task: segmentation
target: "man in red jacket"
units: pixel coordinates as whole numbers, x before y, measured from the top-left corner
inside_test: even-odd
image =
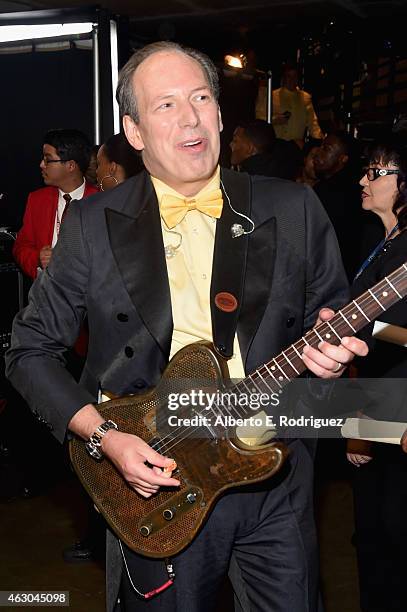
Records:
[[[90,146],[88,140],[84,134],[78,130],[70,129],[50,130],[44,137],[43,146],[43,155],[40,165],[43,179],[46,186],[29,194],[23,221],[23,225],[17,235],[13,250],[14,257],[24,272],[34,280],[39,271],[47,266],[52,256],[52,250],[58,239],[59,229],[71,201],[80,199],[97,191],[96,187],[86,182],[84,176],[89,164],[90,154]]]

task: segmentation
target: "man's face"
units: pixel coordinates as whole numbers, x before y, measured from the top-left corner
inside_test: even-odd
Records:
[[[241,127],[237,127],[234,132],[232,140],[230,144],[231,152],[231,164],[235,166],[236,165],[241,164],[244,160],[253,155],[254,148],[252,143],[246,135],[245,130]]]
[[[313,147],[308,153],[305,158],[304,163],[304,172],[307,177],[312,180],[314,180],[317,178],[315,172],[314,164],[315,156],[319,150],[319,147]]]
[[[43,157],[40,164],[41,172],[45,185],[59,187],[66,182],[70,175],[68,167],[69,162],[62,162],[57,150],[52,146],[48,144],[43,144]]]
[[[293,69],[286,71],[283,76],[282,83],[283,87],[284,87],[292,91],[294,91],[296,88],[298,84],[298,75],[297,70]]]
[[[222,126],[218,105],[211,92],[203,70],[197,61],[181,53],[172,51],[162,51],[154,54],[146,59],[137,69],[133,77],[133,86],[136,93],[139,116],[139,123],[135,124],[129,116],[124,116],[124,129],[129,142],[135,149],[143,151],[143,161],[151,175],[161,180],[185,196],[195,195],[211,178],[217,166],[220,148],[220,133]]]
[[[337,168],[342,168],[347,160],[347,156],[344,154],[340,143],[335,135],[331,134],[326,137],[320,147],[316,151],[314,157],[314,167],[316,175],[321,178],[326,175],[330,175],[336,172]]]

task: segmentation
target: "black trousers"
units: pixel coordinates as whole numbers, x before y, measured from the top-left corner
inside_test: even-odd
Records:
[[[290,444],[291,454],[281,472],[259,487],[242,488],[226,495],[218,502],[205,526],[190,546],[172,560],[177,574],[174,585],[149,601],[141,600],[132,589],[126,571],[122,571],[121,610],[127,612],[149,611],[158,612],[207,612],[216,606],[220,586],[228,572],[234,588],[236,609],[246,611],[289,612],[313,612],[317,611],[318,589],[318,557],[313,512],[313,461],[308,451],[298,439]],[[147,592],[163,584],[167,579],[164,563],[136,555],[125,549],[129,572],[136,587],[143,592]]]
[[[406,599],[407,564],[407,455],[403,453],[399,446],[375,443],[373,447],[373,460],[354,471],[354,500],[356,535],[356,544],[358,564],[361,608],[363,612],[405,612],[407,608]]]

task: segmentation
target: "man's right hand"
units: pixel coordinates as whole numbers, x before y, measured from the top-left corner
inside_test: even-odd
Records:
[[[52,249],[51,245],[46,245],[40,250],[39,257],[39,262],[42,269],[45,269],[49,263],[51,258],[52,253]]]
[[[176,467],[173,460],[163,456],[154,450],[140,438],[134,435],[111,429],[103,437],[101,443],[101,450],[114,465],[128,483],[143,497],[148,497],[157,492],[160,486],[179,486],[181,482],[171,477],[172,472]],[[106,420],[97,412],[97,407],[92,404],[87,404],[74,414],[67,427],[83,439],[88,440],[98,426]]]
[[[109,430],[103,438],[101,446],[102,451],[106,456],[115,466],[129,484],[141,495],[146,498],[157,492],[160,486],[179,486],[180,482],[171,476],[172,472],[163,472],[162,468],[170,468],[174,463],[172,459],[165,457],[154,450],[145,442],[140,437],[115,430]],[[145,465],[147,461],[151,466]]]

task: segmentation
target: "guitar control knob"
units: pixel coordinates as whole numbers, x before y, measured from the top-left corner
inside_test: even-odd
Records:
[[[173,519],[174,517],[176,512],[175,509],[170,508],[163,510],[163,516],[165,520],[169,521]]]
[[[152,527],[153,527],[151,523],[147,524],[140,527],[140,532],[144,537],[148,537],[151,533],[152,531]]]
[[[196,500],[196,493],[188,493],[186,497],[186,500],[191,504],[193,504]]]

